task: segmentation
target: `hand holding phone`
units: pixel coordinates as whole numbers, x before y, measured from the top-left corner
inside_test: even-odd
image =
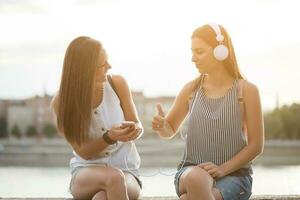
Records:
[[[124,121],[120,127],[121,130],[125,130],[125,129],[127,130],[125,135],[123,135],[123,137],[120,141],[126,142],[129,141],[136,139],[140,134],[142,130],[142,128],[140,128],[136,122],[132,121]]]
[[[122,122],[122,124],[120,128],[124,129],[125,128],[129,127],[130,129],[134,127],[135,127],[135,122],[133,121],[126,121]]]

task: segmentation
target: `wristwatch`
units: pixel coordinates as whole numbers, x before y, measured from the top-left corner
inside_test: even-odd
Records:
[[[109,134],[108,136],[109,130],[107,130],[102,136],[103,140],[108,144],[111,145],[116,143],[117,141],[112,140],[109,136]]]

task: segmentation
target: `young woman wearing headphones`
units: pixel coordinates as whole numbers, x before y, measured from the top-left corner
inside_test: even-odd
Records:
[[[251,161],[263,152],[264,137],[262,112],[258,88],[252,83],[244,79],[240,72],[231,40],[227,32],[222,26],[215,24],[207,24],[194,31],[191,40],[192,60],[201,75],[185,85],[176,98],[172,107],[166,117],[160,104],[157,105],[158,113],[152,120],[152,129],[163,138],[172,138],[186,117],[187,122],[185,151],[174,181],[177,194],[181,200],[211,200],[215,199],[220,200],[246,200],[251,196],[252,182],[252,172]]]

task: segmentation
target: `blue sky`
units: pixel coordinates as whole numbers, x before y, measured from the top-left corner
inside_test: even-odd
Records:
[[[195,0],[178,1],[174,0],[128,0],[124,1],[118,0],[85,1],[81,0],[42,0],[38,1],[28,0],[0,0],[0,22],[1,26],[0,39],[0,98],[24,98],[37,94],[41,94],[45,91],[50,94],[54,94],[59,86],[63,59],[66,48],[70,41],[79,35],[87,35],[99,40],[103,43],[109,55],[109,60],[113,67],[110,73],[121,74],[125,76],[131,88],[135,90],[143,90],[147,96],[176,95],[183,85],[198,74],[191,60],[190,43],[190,36],[195,28],[209,22],[216,22],[225,26],[232,38],[240,67],[248,79],[259,87],[264,110],[275,107],[277,94],[280,105],[295,102],[300,102],[300,94],[298,87],[300,80],[300,63],[299,59],[300,45],[300,29],[297,21],[300,17],[298,0],[247,0],[243,1],[231,0],[226,1],[218,0],[207,1]]]

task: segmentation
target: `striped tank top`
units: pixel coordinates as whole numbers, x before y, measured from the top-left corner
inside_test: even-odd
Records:
[[[195,92],[193,101],[190,105],[189,115],[186,120],[187,125],[184,131],[186,136],[185,150],[183,158],[178,168],[184,166],[195,165],[206,162],[212,162],[217,165],[221,165],[231,159],[243,149],[247,144],[246,136],[243,130],[243,104],[241,105],[242,91],[242,87],[239,86],[239,80],[235,80],[232,86],[223,97],[215,98],[210,98],[205,95],[202,85],[204,78],[202,75],[202,82],[199,89]],[[252,174],[251,162],[242,168],[249,168]]]

